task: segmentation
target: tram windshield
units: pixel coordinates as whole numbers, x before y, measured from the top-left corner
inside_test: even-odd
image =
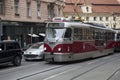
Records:
[[[71,28],[55,28],[49,27],[51,28],[47,28],[46,31],[46,39],[53,42],[59,41],[63,41],[64,39],[68,39],[68,41],[71,37],[71,32],[72,32]]]

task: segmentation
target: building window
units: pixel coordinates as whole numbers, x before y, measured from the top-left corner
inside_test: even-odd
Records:
[[[0,14],[4,14],[4,0],[0,0]]]
[[[27,2],[27,15],[28,17],[31,16],[31,8],[30,10],[31,3],[29,2]]]
[[[40,0],[37,0],[37,16],[40,17]]]
[[[89,21],[89,17],[86,17],[86,21]]]
[[[101,20],[99,21],[102,21],[102,17],[98,18]]]
[[[104,25],[109,26],[109,24],[107,23]]]
[[[94,21],[98,20],[96,19],[98,18],[94,17]]]
[[[116,24],[114,24],[113,27],[113,29],[116,29]]]
[[[58,7],[58,16],[61,16],[61,9],[62,8]]]
[[[51,3],[47,6],[48,12],[48,16],[49,18],[53,18],[55,16],[54,13],[54,5],[55,4]]]
[[[110,18],[106,17],[106,21],[108,21],[108,19]]]
[[[114,16],[113,15],[113,20],[116,21],[116,17]]]
[[[19,17],[19,11],[18,13],[19,5],[19,0],[14,0],[14,7],[15,15],[17,16],[18,15]]]
[[[89,12],[89,7],[86,7],[86,11]]]
[[[50,18],[51,13],[50,5],[47,6],[48,10],[48,16],[50,19],[51,17]]]

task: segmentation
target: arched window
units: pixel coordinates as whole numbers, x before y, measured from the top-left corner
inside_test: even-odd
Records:
[[[4,14],[4,0],[0,0],[0,14]]]
[[[37,0],[37,15],[39,18],[41,14],[40,13],[40,9],[41,3],[40,5],[40,0]]]
[[[14,7],[15,15],[18,15],[19,13],[19,0],[14,0]]]
[[[89,12],[89,7],[86,7],[86,11]]]

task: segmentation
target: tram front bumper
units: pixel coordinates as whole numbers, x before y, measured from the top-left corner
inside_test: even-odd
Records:
[[[45,61],[50,62],[63,62],[72,61],[73,59],[73,57],[71,53],[55,53],[51,54],[49,53],[45,53]]]

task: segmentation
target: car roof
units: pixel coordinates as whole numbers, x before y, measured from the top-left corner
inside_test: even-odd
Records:
[[[35,44],[43,44],[45,42],[35,42],[37,43],[32,43]]]

